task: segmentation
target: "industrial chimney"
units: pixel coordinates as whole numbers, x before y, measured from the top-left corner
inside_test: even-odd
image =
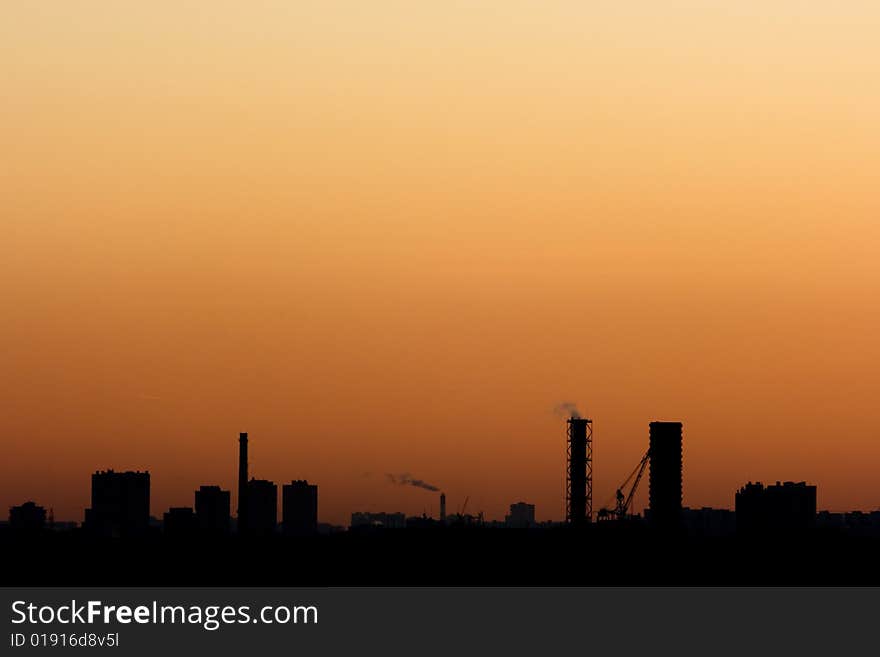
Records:
[[[240,535],[245,532],[247,527],[247,499],[248,463],[248,434],[242,431],[239,438],[240,447],[239,454],[238,502],[237,521],[238,519],[238,531]]]
[[[592,420],[579,417],[572,417],[568,420],[567,443],[566,501],[566,521],[570,524],[576,526],[582,526],[592,520]]]
[[[446,520],[446,498],[445,493],[441,493],[440,498],[440,520],[441,524],[445,524]]]

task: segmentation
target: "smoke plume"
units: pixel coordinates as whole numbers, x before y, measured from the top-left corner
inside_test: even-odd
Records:
[[[560,402],[554,409],[554,414],[564,417],[574,419],[580,419],[582,416],[576,404],[572,402]]]
[[[389,481],[394,484],[404,486],[412,486],[434,492],[438,492],[440,489],[436,486],[422,480],[413,478],[410,473],[394,474],[389,473],[385,475]]]

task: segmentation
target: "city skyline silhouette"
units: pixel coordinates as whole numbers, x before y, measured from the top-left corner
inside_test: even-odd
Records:
[[[590,419],[572,416],[568,421],[566,522],[541,522],[534,505],[522,500],[512,503],[503,522],[467,510],[468,499],[447,513],[446,495],[433,485],[408,475],[389,476],[395,486],[419,488],[439,497],[441,510],[437,517],[390,512],[352,512],[350,526],[340,527],[320,521],[320,488],[302,479],[282,484],[256,477],[248,462],[253,442],[247,432],[238,435],[240,499],[234,500],[229,490],[206,483],[195,489],[193,506],[169,508],[160,520],[150,516],[151,477],[148,471],[99,470],[91,476],[91,504],[81,525],[56,522],[53,512],[29,502],[10,508],[9,522],[0,524],[0,557],[19,564],[11,580],[28,582],[189,585],[220,584],[378,585],[601,584],[844,584],[880,582],[875,554],[880,541],[880,512],[837,514],[817,511],[817,487],[804,482],[746,483],[736,491],[735,510],[684,507],[681,493],[688,471],[683,461],[683,423],[654,421],[649,424],[649,448],[634,472],[621,483],[615,508],[602,507],[593,518],[591,444]],[[649,506],[642,515],[627,506],[647,467]],[[578,567],[612,560],[647,563],[648,569]],[[427,568],[400,569],[401,561],[418,554]],[[588,560],[553,559],[562,551],[573,551]],[[295,564],[309,564],[304,572]],[[79,567],[66,569],[69,560]]]
[[[735,491],[749,481],[809,481],[818,486],[820,509],[875,509],[880,501],[876,408],[880,346],[877,192],[880,92],[865,81],[878,78],[880,9],[866,3],[768,7],[562,3],[551,8],[539,0],[363,6],[346,0],[341,8],[313,2],[187,7],[68,4],[48,12],[27,2],[10,6],[0,31],[9,51],[0,138],[6,157],[0,194],[1,410],[6,458],[0,462],[0,506],[34,499],[54,508],[57,518],[79,520],[88,504],[88,475],[101,468],[152,470],[154,514],[190,504],[198,480],[234,487],[236,472],[224,445],[228,433],[246,429],[261,442],[252,467],[271,482],[305,478],[320,485],[322,516],[341,525],[354,509],[438,513],[435,496],[389,483],[385,474],[410,473],[492,518],[502,518],[516,499],[535,503],[539,518],[562,519],[564,432],[551,408],[580,399],[596,423],[595,503],[602,506],[644,454],[644,423],[654,418],[686,421],[686,506],[733,507]]]
[[[567,429],[565,511],[564,524],[576,529],[594,521],[646,520],[650,526],[683,529],[691,522],[706,522],[699,514],[713,513],[731,525],[721,533],[733,533],[734,527],[747,533],[804,529],[814,526],[817,512],[816,486],[802,482],[768,483],[750,481],[735,492],[735,511],[749,514],[737,527],[732,509],[690,508],[683,504],[683,426],[681,422],[650,422],[649,447],[639,464],[617,488],[614,505],[593,506],[593,476],[594,470],[592,420],[581,416],[575,406],[571,406]],[[198,531],[225,534],[233,531],[243,536],[276,534],[304,536],[318,534],[319,520],[317,486],[305,480],[292,480],[280,487],[273,482],[255,477],[250,469],[249,434],[241,431],[238,441],[238,477],[234,513],[231,492],[216,484],[201,484],[194,494],[194,505],[171,507],[164,513],[163,532],[171,534]],[[92,535],[108,536],[143,535],[160,521],[151,514],[151,480],[149,471],[115,471],[110,468],[92,473],[91,506],[85,509],[83,523],[61,521],[62,528],[80,526]],[[446,493],[436,486],[405,473],[395,475],[387,472],[386,479],[397,486],[412,487],[439,494],[438,517],[424,513],[409,520],[417,526],[420,520],[451,524],[499,526],[497,522],[486,518],[483,511],[465,514],[470,495],[454,514],[446,514]],[[54,506],[47,510],[31,500],[10,507],[9,527],[29,530],[55,527]],[[534,505],[522,501],[510,504],[510,513],[502,526],[522,526],[521,513],[529,514],[525,527],[553,526],[554,521],[537,522]],[[372,519],[399,516],[389,526],[406,527],[406,513],[355,510],[348,528],[376,524]],[[632,504],[645,471],[648,479],[648,506],[642,514]],[[346,528],[322,522],[325,533]]]
[[[406,515],[431,517],[438,516],[440,511],[439,499],[436,494],[442,492],[444,500],[446,496],[446,489],[413,476],[410,472],[391,473],[387,472],[383,474],[364,472],[361,477],[372,480],[387,489],[402,489],[391,491],[397,494],[384,498],[389,500],[383,508],[372,500],[364,500],[345,511],[341,518],[338,514],[329,515],[324,520],[338,526],[347,526],[347,520],[356,512],[402,512]],[[237,482],[231,482],[228,477],[209,482],[201,482],[197,486],[218,486],[226,489],[228,495],[232,490],[233,505],[230,517],[238,517],[239,511],[237,504],[246,488],[242,487],[247,480],[256,478],[247,476],[250,461],[247,450],[248,433],[241,433],[243,441],[235,466],[238,471]],[[598,479],[605,484],[598,488],[598,493],[594,501],[592,497],[593,476],[591,472],[590,481],[590,503],[585,518],[610,517],[601,513],[614,508],[615,501],[608,489],[615,490],[608,483],[612,477],[622,473],[608,473],[601,461],[598,470]],[[47,496],[39,494],[40,488],[51,489],[51,482],[31,481],[28,489],[33,491],[26,499],[16,498],[8,506],[17,506],[25,501],[34,502],[43,501],[44,508],[52,510],[53,514],[59,521],[81,523],[89,505],[85,504],[78,515],[58,514],[55,508],[71,508],[55,504],[50,500],[42,500]],[[684,507],[703,508],[734,509],[738,492],[743,485],[762,481],[748,477],[743,477],[729,493],[729,503],[715,506],[690,496],[686,499],[682,493],[687,490],[686,486],[679,490],[678,496],[685,500]],[[548,508],[538,505],[538,516],[541,520],[549,522],[558,522],[566,519],[567,498],[564,493],[562,500]],[[640,514],[642,509],[649,507],[649,498],[646,485],[639,491],[637,478],[635,488],[631,490],[628,508],[629,513]],[[483,500],[490,499],[498,496],[493,491],[479,488],[452,500],[459,505],[474,499],[471,510],[476,512]],[[182,508],[181,503],[186,500],[177,500],[177,504],[170,504],[164,508],[160,507],[163,502],[155,502],[155,493],[157,489],[154,485],[149,504],[149,516],[161,519],[163,513],[170,508]],[[498,508],[499,504],[506,514],[507,507],[514,499],[532,499],[522,490],[517,496],[516,492],[509,502],[493,500],[493,507]],[[876,509],[878,505],[870,505],[865,508],[830,509],[820,503],[817,509],[825,511],[853,511],[870,512]],[[782,481],[804,481],[805,477],[768,477],[763,480],[769,484]],[[580,418],[579,412],[574,404],[566,403],[557,407],[557,415],[560,408],[564,408],[566,413],[570,411],[572,418]],[[563,460],[559,468],[568,473],[565,452],[553,454]],[[281,489],[282,477],[276,491],[279,513],[281,508]],[[483,517],[497,519],[500,515],[486,514],[482,507],[477,511]],[[647,463],[650,450],[644,456],[642,469],[650,473]],[[605,441],[599,437],[600,454],[606,450]],[[293,479],[307,479],[306,473],[300,472]],[[167,495],[159,495],[159,500],[167,500]],[[624,486],[631,484],[630,479],[626,479]],[[137,469],[149,472],[148,468],[142,467]],[[242,457],[244,457],[244,470],[242,470]],[[624,476],[619,476],[618,485]],[[126,469],[116,467],[119,472]],[[427,491],[435,495],[425,495]],[[106,466],[110,471],[115,468]],[[591,469],[595,466],[591,461]],[[96,472],[104,468],[98,467]],[[191,501],[188,506],[193,507]]]
[[[297,582],[309,563],[309,582],[557,584],[880,582],[877,411],[880,344],[878,192],[880,91],[880,7],[867,3],[572,3],[520,2],[339,4],[305,1],[249,4],[151,3],[12,3],[0,24],[5,72],[0,183],[0,397],[4,458],[0,460],[0,548],[10,561],[49,580],[216,583]],[[591,568],[573,569],[562,553],[585,554]]]

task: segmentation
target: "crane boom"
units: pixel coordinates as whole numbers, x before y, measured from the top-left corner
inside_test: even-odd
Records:
[[[602,519],[614,518],[620,520],[625,519],[629,513],[634,497],[650,458],[650,450],[648,450],[634,469],[618,488],[615,495],[616,503],[613,510],[606,507],[599,510],[599,518]],[[632,480],[632,485],[626,493],[624,492]]]
[[[624,519],[627,515],[631,506],[633,499],[650,458],[650,449],[645,454],[634,472],[636,475],[633,484],[621,505],[621,500],[623,496],[620,490],[618,490],[618,506],[616,513],[618,519]],[[633,475],[632,473],[620,488],[624,488]]]

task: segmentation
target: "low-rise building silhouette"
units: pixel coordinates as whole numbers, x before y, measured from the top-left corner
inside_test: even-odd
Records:
[[[278,496],[277,485],[273,482],[266,480],[251,479],[247,483],[245,506],[246,504],[245,526],[239,529],[240,533],[255,536],[271,535],[275,532],[277,523],[277,516]]]
[[[197,529],[196,518],[193,509],[189,507],[172,507],[163,515],[163,530],[166,535],[178,537],[190,537],[194,535]]]
[[[854,511],[838,513],[826,511],[818,511],[816,518],[816,527],[824,531],[853,536],[872,537],[880,537],[880,511],[865,512],[861,511]]]
[[[49,528],[55,531],[60,532],[66,532],[71,531],[77,529],[80,525],[80,523],[73,521],[61,521],[55,520],[49,523]]]
[[[814,526],[816,518],[816,487],[802,482],[788,482],[765,486],[760,482],[754,483],[749,482],[736,493],[735,500],[737,533],[792,532],[805,530]]]
[[[313,535],[317,532],[318,518],[318,487],[309,483],[305,480],[295,480],[288,484],[284,484],[282,488],[282,525],[284,534],[290,536],[300,536]]]
[[[146,533],[150,520],[149,512],[150,504],[150,472],[131,471],[121,472],[107,470],[95,472],[91,479],[91,507],[85,511],[85,527],[89,532],[103,536],[134,536]]]
[[[398,512],[389,513],[385,512],[354,512],[351,516],[351,528],[376,527],[394,529],[402,529],[406,527],[406,519],[405,514]]]
[[[195,493],[195,509],[196,523],[199,531],[206,533],[224,534],[229,532],[230,524],[231,496],[230,491],[223,490],[218,486],[201,486]]]
[[[38,505],[32,501],[28,501],[21,505],[10,507],[9,516],[9,528],[13,531],[23,533],[38,532],[46,528],[46,511],[44,507]]]
[[[518,502],[510,505],[510,511],[505,520],[505,525],[510,528],[529,528],[535,526],[535,505],[522,502]]]
[[[405,519],[405,526],[407,530],[418,530],[435,529],[442,526],[438,520],[423,513],[421,516],[410,516]]]

